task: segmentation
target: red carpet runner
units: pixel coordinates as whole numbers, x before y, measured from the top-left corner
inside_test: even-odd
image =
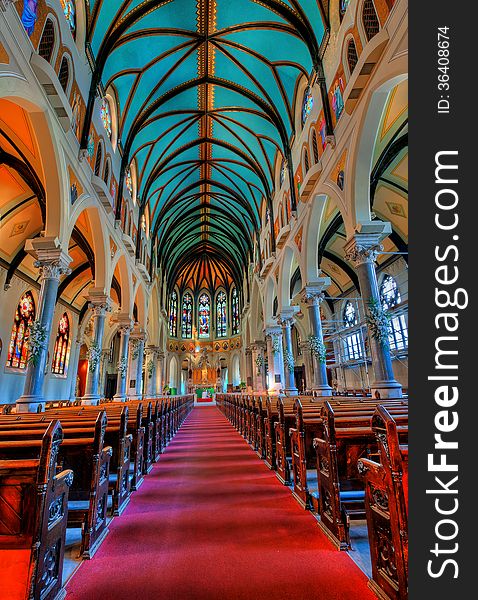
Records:
[[[300,508],[287,488],[283,487],[215,407],[195,408],[140,489],[132,497],[131,503],[121,517],[114,519],[107,538],[93,559],[84,562],[67,587],[67,600],[287,600],[372,600],[376,597],[368,590],[366,577],[346,554],[336,551],[320,531],[313,516]]]

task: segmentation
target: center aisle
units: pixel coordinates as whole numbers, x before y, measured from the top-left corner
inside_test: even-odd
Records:
[[[178,433],[121,516],[113,520],[108,537],[92,560],[84,562],[67,587],[67,600],[269,600],[374,600],[375,596],[367,587],[367,579],[346,553],[337,552],[320,531],[313,516],[300,508],[288,489],[283,487],[219,411],[214,407],[198,407],[193,410]]]

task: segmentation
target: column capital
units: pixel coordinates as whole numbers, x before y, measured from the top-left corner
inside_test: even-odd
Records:
[[[266,337],[281,336],[282,334],[282,328],[278,325],[269,325],[264,328],[264,332],[266,336]]]
[[[374,263],[379,253],[384,249],[381,243],[392,231],[390,222],[374,221],[358,223],[355,233],[352,236],[346,243],[344,247],[346,259],[352,262],[356,266],[369,263]]]
[[[146,340],[147,336],[146,332],[143,328],[134,326],[133,329],[131,333],[131,340],[144,341]]]
[[[34,238],[26,241],[25,246],[25,251],[35,259],[34,265],[39,268],[41,275],[41,280],[46,279],[54,279],[59,280],[60,276],[71,272],[69,265],[73,259],[61,247],[58,238]]]
[[[122,335],[125,334],[130,334],[134,326],[134,322],[130,316],[126,313],[114,313],[111,319],[112,323],[118,324],[118,329]]]
[[[283,326],[287,326],[291,327],[294,323],[294,316],[300,311],[300,307],[296,306],[289,306],[291,307],[284,308],[277,317],[277,321],[279,325]]]
[[[259,340],[255,340],[250,346],[252,351],[258,351],[265,350],[267,346],[265,341]]]
[[[330,277],[320,277],[316,279],[309,282],[304,286],[300,292],[301,301],[308,305],[312,305],[319,304],[323,301],[324,297],[324,291],[331,285],[331,281]]]
[[[91,290],[88,296],[89,306],[92,309],[95,316],[105,316],[108,311],[109,313],[112,309],[112,305],[110,297],[108,295],[95,293],[95,291]]]

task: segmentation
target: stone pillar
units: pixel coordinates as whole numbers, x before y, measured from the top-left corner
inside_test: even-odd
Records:
[[[252,357],[253,389],[254,392],[262,393],[266,390],[265,369],[265,355],[266,343],[262,341],[255,341],[251,346]],[[260,358],[258,362],[258,357]]]
[[[293,349],[291,328],[293,324],[293,315],[300,309],[297,307],[291,307],[282,311],[278,319],[278,323],[282,326],[283,340],[283,346],[285,386],[285,393],[288,395],[297,395],[298,391],[295,384],[294,363]]]
[[[143,396],[143,367],[144,357],[145,335],[145,331],[140,331],[132,334],[131,338],[134,340],[137,345],[136,348],[137,355],[136,360],[136,384],[135,393],[133,397],[136,399],[141,399]]]
[[[117,369],[117,391],[113,398],[117,401],[125,402],[127,398],[127,394],[126,392],[128,372],[129,340],[132,327],[132,323],[130,319],[126,321],[120,321],[120,325],[119,330],[121,338],[120,341],[120,348]]]
[[[370,302],[375,302],[381,306],[375,266],[376,257],[384,249],[380,242],[391,232],[391,224],[378,221],[359,225],[360,230],[349,239],[345,246],[346,258],[354,264],[357,272],[365,313],[368,313]],[[372,397],[378,392],[381,398],[401,397],[402,391],[400,383],[395,380],[388,340],[383,342],[374,338],[369,333],[369,342],[371,351],[374,380],[371,384]]]
[[[93,309],[93,343],[90,352],[98,352],[97,360],[93,361],[89,358],[85,392],[82,401],[82,405],[98,405],[101,397],[100,392],[100,379],[101,361],[104,331],[106,316],[111,309],[111,305],[109,297],[105,295],[90,293],[89,298],[90,302],[89,306]]]
[[[303,358],[303,362],[305,369],[305,374],[306,390],[308,391],[312,390],[314,384],[315,378],[315,372],[313,364],[313,359],[308,341],[301,341],[300,346]]]
[[[31,362],[27,366],[25,383],[23,395],[16,402],[16,412],[37,412],[39,408],[43,411],[45,403],[43,389],[49,342],[51,334],[53,315],[55,309],[60,276],[71,272],[68,266],[71,261],[71,257],[61,249],[58,239],[44,238],[38,238],[33,240],[28,240],[25,247],[27,251],[36,258],[35,266],[39,268],[40,274],[40,291],[36,314],[36,322],[40,323],[46,334],[46,338],[36,357],[35,363]]]
[[[268,373],[269,377],[268,386],[268,391],[275,394],[278,394],[283,392],[285,385],[284,379],[283,358],[282,331],[281,327],[277,326],[267,326],[265,330],[268,359]]]
[[[331,281],[329,277],[322,277],[308,284],[301,291],[302,302],[307,305],[310,325],[310,335],[318,339],[323,345],[324,343],[320,309],[320,305],[324,297],[323,291],[330,286]],[[327,375],[326,362],[321,361],[311,352],[314,376],[309,388],[316,391],[322,396],[332,396],[332,387],[328,384]]]
[[[252,350],[250,346],[245,348],[245,358],[246,380],[246,384],[249,388],[253,390],[253,371],[252,354]]]
[[[148,346],[146,350],[147,357],[146,362],[146,396],[149,398],[155,397],[157,394],[157,356],[159,348],[154,346]]]
[[[81,339],[77,338],[72,346],[72,350],[70,355],[71,379],[69,400],[73,403],[76,399],[76,394],[77,382],[79,363],[81,344]]]
[[[158,352],[157,356],[158,360],[158,371],[159,375],[157,385],[157,393],[161,395],[163,394],[163,388],[165,384],[165,352]]]

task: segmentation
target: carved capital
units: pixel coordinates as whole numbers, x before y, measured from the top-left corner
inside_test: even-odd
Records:
[[[344,247],[346,259],[350,261],[356,266],[358,266],[369,263],[374,263],[378,255],[384,249],[381,243],[391,232],[391,223],[377,220],[358,223],[354,234],[347,242]]]
[[[346,259],[351,262],[357,267],[364,264],[371,263],[375,263],[377,257],[383,249],[383,245],[381,244],[370,246],[363,245],[358,243],[354,240],[355,243],[346,248]]]
[[[330,277],[319,277],[317,279],[307,283],[300,292],[300,298],[303,303],[309,306],[313,306],[321,304],[325,297],[324,291],[331,285],[331,281]]]

